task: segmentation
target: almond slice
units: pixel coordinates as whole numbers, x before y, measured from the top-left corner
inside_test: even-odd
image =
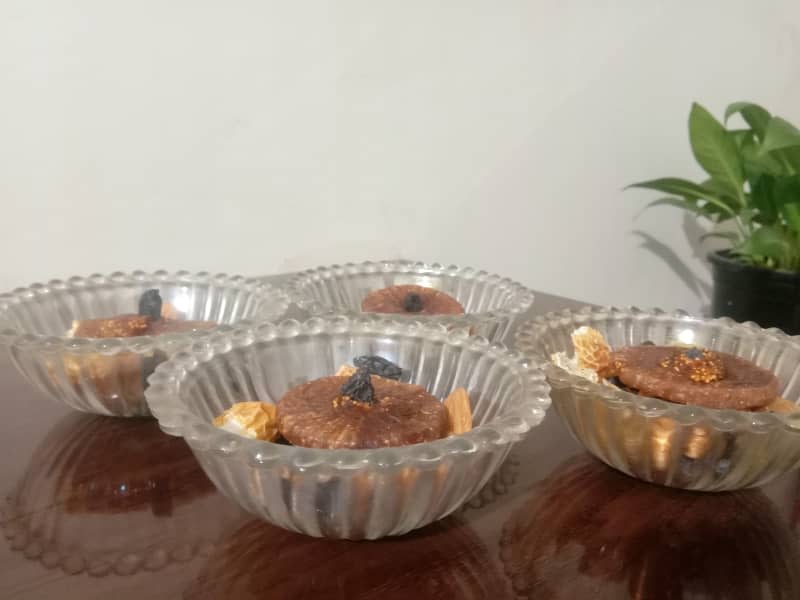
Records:
[[[796,404],[784,398],[778,397],[760,409],[762,411],[767,411],[782,414],[789,414],[794,412],[799,409]]]
[[[472,414],[469,397],[465,388],[457,388],[451,392],[449,396],[444,400],[444,405],[448,413],[450,424],[450,435],[456,435],[468,432],[472,429]]]
[[[354,366],[347,364],[342,364],[339,368],[335,374],[335,376],[342,376],[349,377],[353,375],[357,370]]]
[[[263,402],[241,402],[235,404],[214,419],[213,423],[215,426],[248,438],[269,441],[273,441],[278,438],[277,415],[276,405]]]

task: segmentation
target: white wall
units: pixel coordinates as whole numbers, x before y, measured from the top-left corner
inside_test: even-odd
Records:
[[[108,1],[4,0],[0,3],[0,286],[6,288],[48,278],[132,268],[180,268],[260,274],[349,260],[402,256],[476,266],[510,275],[533,287],[596,302],[699,308],[704,301],[631,231],[640,228],[664,244],[706,281],[708,273],[689,247],[681,215],[665,207],[635,218],[648,193],[620,191],[627,182],[663,175],[698,175],[689,153],[685,123],[691,101],[697,98],[718,115],[728,101],[751,99],[800,121],[800,4],[796,0],[632,1],[507,0],[274,2],[171,0]]]

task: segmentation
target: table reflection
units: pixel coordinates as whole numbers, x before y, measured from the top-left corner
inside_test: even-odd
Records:
[[[507,586],[492,555],[467,525],[452,517],[402,537],[356,542],[312,538],[286,531],[256,520],[249,522],[218,548],[194,584],[184,595],[185,600],[237,598],[241,600],[267,598],[273,600],[315,598],[347,599],[378,598],[382,600],[439,598],[480,599],[504,596]]]
[[[791,599],[800,597],[800,556],[797,543],[767,496],[756,490],[717,494],[688,492],[647,484],[619,473],[584,455],[567,462],[532,490],[529,500],[505,523],[501,543],[501,559],[519,597],[543,599],[570,598],[642,598],[651,599],[710,598],[751,600],[756,598]]]
[[[60,568],[71,575],[86,571],[93,575],[130,575],[142,569],[157,570],[172,562],[185,562],[200,554],[210,554],[214,544],[242,514],[233,504],[217,494],[183,439],[163,434],[153,420],[95,417],[75,413],[59,421],[38,446],[22,479],[6,500],[0,522],[12,548],[50,568]]]

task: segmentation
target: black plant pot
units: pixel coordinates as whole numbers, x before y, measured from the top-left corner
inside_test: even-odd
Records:
[[[737,321],[753,321],[763,327],[777,327],[790,334],[800,334],[800,273],[773,270],[745,264],[739,261],[727,251],[710,252],[709,257],[712,267],[714,285],[712,303],[712,312],[715,317],[729,317]]]

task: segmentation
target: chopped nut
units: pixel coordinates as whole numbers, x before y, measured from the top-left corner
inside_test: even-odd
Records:
[[[357,368],[348,364],[342,364],[339,368],[335,374],[335,376],[339,376],[348,377],[352,376],[356,372]]]
[[[472,415],[468,392],[463,388],[457,388],[445,399],[444,404],[449,416],[450,428],[450,435],[456,435],[468,432],[473,428]]]
[[[150,318],[142,315],[121,315],[113,318],[90,319],[73,322],[71,337],[101,338],[116,337],[131,337],[146,334],[150,325]]]
[[[168,302],[163,302],[161,310],[161,317],[165,319],[170,319],[174,320],[181,319],[183,316],[179,310],[172,304]]]
[[[587,368],[597,372],[603,371],[611,363],[611,351],[602,334],[598,331],[589,327],[581,327],[572,333],[571,338],[575,349],[575,353],[580,368]]]
[[[273,442],[278,436],[276,405],[267,403],[251,401],[237,403],[214,419],[214,425],[245,437]]]
[[[762,408],[761,410],[766,411],[783,414],[789,414],[799,410],[796,404],[784,398],[779,397],[774,400]]]

